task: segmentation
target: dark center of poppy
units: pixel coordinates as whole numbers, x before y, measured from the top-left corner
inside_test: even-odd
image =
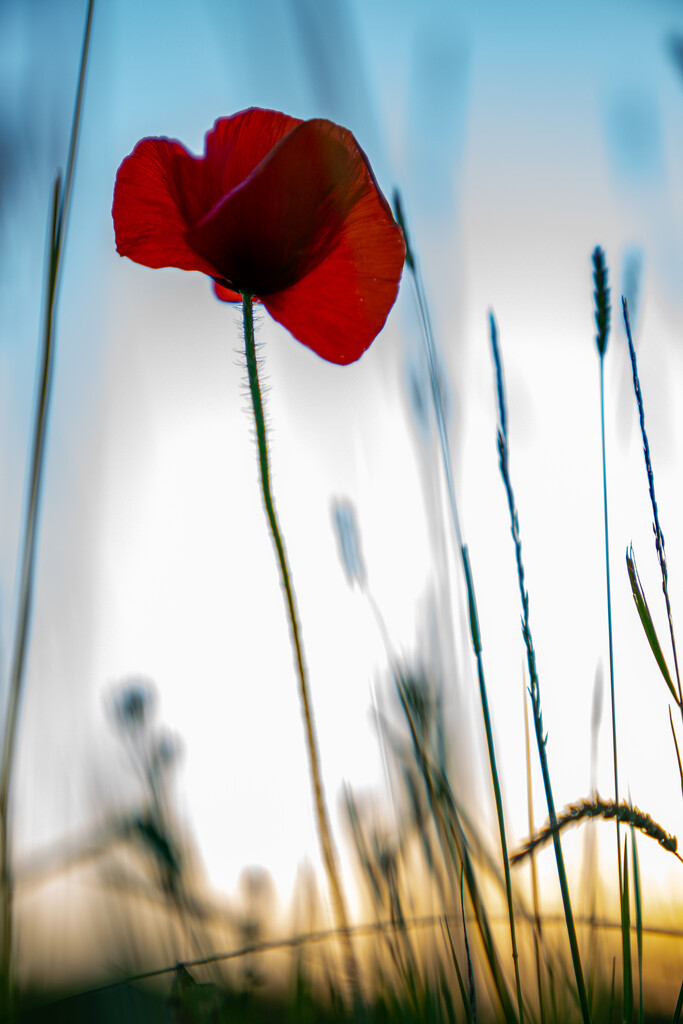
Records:
[[[361,189],[356,155],[338,135],[314,122],[305,122],[287,135],[244,182],[221,199],[205,217],[186,234],[188,244],[216,268],[217,275],[235,290],[264,295],[285,290],[315,267],[337,244],[344,221],[359,196]]]

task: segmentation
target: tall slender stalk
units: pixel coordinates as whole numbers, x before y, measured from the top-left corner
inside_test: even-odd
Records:
[[[44,456],[53,377],[55,328],[61,265],[78,142],[91,30],[94,0],[89,0],[86,16],[64,185],[59,171],[54,180],[47,245],[46,278],[43,315],[43,333],[29,473],[29,487],[24,520],[18,612],[10,672],[8,705],[6,715],[0,769],[0,973],[2,1009],[9,1009],[13,920],[13,882],[10,858],[10,792],[19,710],[24,687],[27,644],[32,610],[39,511],[42,488]]]
[[[360,983],[357,963],[354,953],[343,891],[339,875],[336,851],[332,837],[320,768],[320,760],[313,711],[310,699],[299,623],[288,561],[271,490],[267,436],[257,365],[253,316],[253,296],[243,293],[243,313],[245,352],[258,449],[261,491],[283,585],[298,678],[300,697],[306,735],[310,776],[315,805],[319,840],[331,896],[333,911],[344,948],[347,976],[352,996],[356,1001],[360,999]]]
[[[668,571],[666,559],[664,536],[661,528],[655,493],[654,480],[648,436],[645,427],[644,408],[637,366],[635,348],[633,342],[627,301],[622,297],[622,309],[630,356],[635,394],[637,402],[646,469],[653,516],[653,526],[657,554],[659,562],[671,641],[678,693],[678,702],[683,716],[683,692],[679,668],[671,607],[668,586]]]
[[[610,324],[610,312],[608,278],[604,252],[599,246],[593,250],[592,259],[594,270],[595,298],[596,343],[600,361],[600,399],[603,500],[606,587],[610,676],[611,714],[615,803],[619,803],[618,765],[613,644],[610,560],[605,431],[604,398],[604,359],[608,344]],[[616,820],[616,834],[620,901],[622,905],[623,876],[622,859],[620,837],[620,822]]]
[[[615,802],[619,803],[618,768],[618,760],[616,730],[616,716],[614,670],[612,616],[610,556],[609,551],[609,528],[606,461],[604,406],[604,354],[600,355],[600,388],[602,465],[604,524],[606,586],[608,625],[608,636],[610,675],[611,715],[613,756],[613,767],[615,794]],[[621,849],[619,835],[619,825],[617,821],[617,842],[619,850],[619,870],[620,890],[622,886],[622,876]]]
[[[643,972],[643,927],[642,904],[642,891],[640,875],[639,859],[637,850],[636,833],[635,827],[631,826],[632,862],[632,868],[634,883],[634,901],[636,916],[637,955],[639,987],[638,1016],[638,1024],[644,1024]]]
[[[594,284],[596,340],[600,363],[600,398],[601,432],[605,562],[609,657],[614,788],[615,792],[615,803],[619,805],[618,759],[612,617],[610,556],[606,458],[604,396],[604,363],[609,337],[611,309],[609,299],[608,275],[604,251],[597,245],[592,254]],[[626,914],[628,907],[625,901],[624,886],[627,882],[624,877],[620,836],[620,821],[616,819],[616,838],[622,937],[622,968],[623,972],[622,1001],[622,1015],[624,1020],[629,1018],[628,981],[631,976],[630,954],[627,962],[627,944],[630,937]]]
[[[536,863],[536,858],[532,855],[530,859],[532,895],[533,903],[533,927],[537,982],[539,1001],[540,1023],[546,1024],[546,1016],[543,995],[541,960],[542,926],[539,905],[538,882]],[[532,788],[528,703],[526,699],[526,676],[523,668],[523,682],[525,741],[525,754],[527,785],[527,804],[529,833],[532,834],[534,830],[533,791]]]
[[[399,674],[396,679],[399,695],[410,731],[414,756],[424,782],[430,808],[446,863],[451,866],[461,865],[463,870],[475,918],[495,989],[505,1021],[514,1021],[515,1013],[494,942],[492,930],[476,877],[473,860],[469,845],[449,783],[438,767],[435,772],[424,745],[418,715],[414,715],[411,705],[410,692],[405,679]]]
[[[532,705],[534,724],[549,817],[553,833],[553,840],[568,937],[576,981],[580,1007],[585,1024],[590,1023],[590,1011],[580,956],[566,872],[559,833],[556,827],[557,819],[550,777],[546,748],[547,737],[545,736],[542,717],[539,680],[536,666],[535,653],[529,622],[529,597],[526,589],[518,515],[509,472],[506,401],[502,363],[497,340],[497,332],[494,316],[490,314],[490,334],[496,374],[499,412],[498,446],[500,470],[506,492],[515,549],[520,597],[522,606],[522,627],[530,679],[529,689]]]
[[[452,520],[455,531],[464,574],[468,598],[471,637],[476,660],[481,703],[486,735],[488,754],[497,815],[504,872],[512,955],[514,967],[518,1013],[520,1024],[524,1022],[524,1017],[510,870],[502,797],[498,774],[483,662],[482,645],[476,609],[476,598],[467,549],[463,542],[456,503],[449,443],[443,405],[442,391],[438,378],[435,348],[430,318],[421,276],[415,255],[410,244],[399,194],[395,192],[394,203],[397,220],[403,232],[406,245],[406,262],[411,274],[424,345],[439,436]]]

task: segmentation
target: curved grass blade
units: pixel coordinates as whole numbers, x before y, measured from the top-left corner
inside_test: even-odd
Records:
[[[649,644],[665,681],[676,704],[680,706],[680,699],[668,668],[652,619],[637,570],[632,544],[626,554],[627,568],[632,592],[637,611]]]

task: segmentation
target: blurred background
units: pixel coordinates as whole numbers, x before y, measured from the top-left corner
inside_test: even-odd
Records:
[[[110,851],[123,836],[172,872],[172,856],[139,808],[163,806],[183,850],[195,897],[235,924],[247,903],[266,899],[274,933],[291,931],[310,875],[322,880],[297,688],[279,579],[261,503],[237,308],[218,303],[202,275],[142,268],[116,255],[110,206],[117,167],[143,136],[175,137],[197,155],[215,119],[253,105],[337,121],[354,131],[387,197],[400,189],[430,308],[447,415],[460,519],[475,579],[491,710],[512,846],[527,837],[523,652],[514,552],[496,452],[496,406],[488,332],[488,310],[496,314],[508,384],[512,476],[518,504],[551,772],[557,805],[613,791],[600,449],[599,363],[594,338],[591,253],[597,243],[606,250],[614,309],[605,381],[620,789],[672,833],[683,834],[683,809],[664,686],[637,620],[623,557],[631,542],[662,640],[667,630],[619,295],[629,295],[676,622],[683,604],[681,333],[683,294],[683,14],[678,3],[457,4],[449,0],[205,0],[96,3],[82,129],[63,271],[32,627],[13,793],[19,964],[25,977],[83,977],[112,963],[128,925],[115,917],[121,891],[145,901],[143,879],[126,846],[113,861]],[[344,809],[345,786],[390,824],[394,811],[378,724],[395,702],[389,656],[435,680],[459,792],[495,852],[497,837],[474,666],[411,280],[407,273],[385,329],[359,363],[343,368],[323,362],[263,314],[258,325],[267,394],[274,487],[297,592],[329,804],[354,918],[363,919]],[[0,0],[0,662],[5,695],[17,612],[17,563],[33,410],[48,210],[54,171],[65,164],[86,4],[80,0]],[[681,892],[681,867],[654,843],[642,842],[647,914],[663,922],[671,892]],[[354,512],[373,605],[345,576],[334,521],[338,506]],[[604,876],[614,879],[614,832],[605,824],[598,832]],[[538,862],[549,907],[557,905],[554,862],[548,853]],[[567,840],[570,876],[578,880],[582,835]],[[537,826],[546,818],[536,757],[532,757]]]

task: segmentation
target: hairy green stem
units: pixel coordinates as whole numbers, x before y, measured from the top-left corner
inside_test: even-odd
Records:
[[[358,968],[352,944],[347,912],[337,864],[337,856],[332,837],[320,768],[320,760],[312,706],[310,699],[299,624],[289,566],[272,494],[270,479],[267,437],[256,355],[253,316],[253,295],[243,293],[243,309],[245,352],[258,449],[261,491],[283,585],[298,678],[302,713],[305,727],[310,776],[315,806],[319,841],[331,896],[333,911],[344,948],[347,975],[352,997],[357,1001],[360,997],[360,984]]]

